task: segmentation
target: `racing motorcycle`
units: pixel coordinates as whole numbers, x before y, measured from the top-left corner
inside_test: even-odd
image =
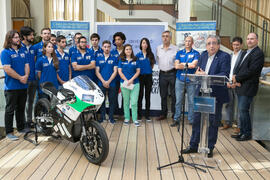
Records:
[[[46,82],[40,85],[42,92],[46,94],[49,98],[43,98],[39,99],[34,108],[35,123],[36,131],[48,136],[60,137],[72,142],[79,142],[83,153],[90,162],[94,164],[101,164],[107,157],[109,150],[109,143],[107,135],[103,127],[97,122],[96,113],[101,106],[104,100],[104,95],[97,85],[86,76],[78,76],[63,84],[63,88],[59,90],[56,89],[51,82]]]

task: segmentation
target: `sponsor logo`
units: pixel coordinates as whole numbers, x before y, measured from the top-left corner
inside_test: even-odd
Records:
[[[15,58],[19,56],[17,54],[13,54],[12,53],[11,58]]]
[[[91,56],[86,56],[86,60],[90,60],[91,58]]]
[[[30,50],[30,53],[33,54],[34,54],[34,50]]]
[[[65,57],[65,60],[69,60],[69,57]]]
[[[43,67],[45,67],[49,66],[49,63],[45,63],[44,62]]]

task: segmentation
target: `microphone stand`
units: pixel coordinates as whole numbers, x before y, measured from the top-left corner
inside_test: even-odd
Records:
[[[185,98],[187,82],[186,83],[187,78],[188,66],[188,60],[185,64],[184,73],[184,90],[182,96],[182,102],[183,100],[182,107],[182,125],[181,132],[182,130],[181,137],[181,146],[180,155],[178,157],[178,161],[173,162],[166,165],[160,166],[156,169],[159,170],[160,170],[165,167],[174,165],[175,164],[181,163],[192,167],[201,171],[205,173],[207,172],[206,170],[201,168],[202,167],[206,168],[214,168],[210,166],[193,163],[187,162],[184,159],[183,154],[184,136],[184,127],[185,109]],[[180,127],[180,123],[179,121],[177,129],[179,133]],[[200,166],[202,166],[201,167],[197,167]]]

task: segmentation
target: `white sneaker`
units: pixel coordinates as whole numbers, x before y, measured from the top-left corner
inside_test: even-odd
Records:
[[[138,127],[140,126],[140,123],[138,121],[134,121],[134,125]]]
[[[123,122],[124,125],[129,125],[129,120],[124,120],[124,124]]]

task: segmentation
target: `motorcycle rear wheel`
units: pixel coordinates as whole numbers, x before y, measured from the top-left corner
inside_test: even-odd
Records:
[[[34,109],[34,114],[37,127],[38,131],[39,131],[45,135],[48,136],[52,134],[52,128],[49,128],[47,127],[48,123],[51,124],[51,122],[46,121],[46,118],[50,118],[49,115],[50,108],[50,104],[49,100],[45,98],[42,98],[37,101],[37,102]]]
[[[85,156],[91,163],[99,165],[106,159],[109,151],[109,142],[105,129],[97,122],[93,120],[92,120],[87,123],[86,132],[86,136],[82,136],[80,142],[81,148]]]

